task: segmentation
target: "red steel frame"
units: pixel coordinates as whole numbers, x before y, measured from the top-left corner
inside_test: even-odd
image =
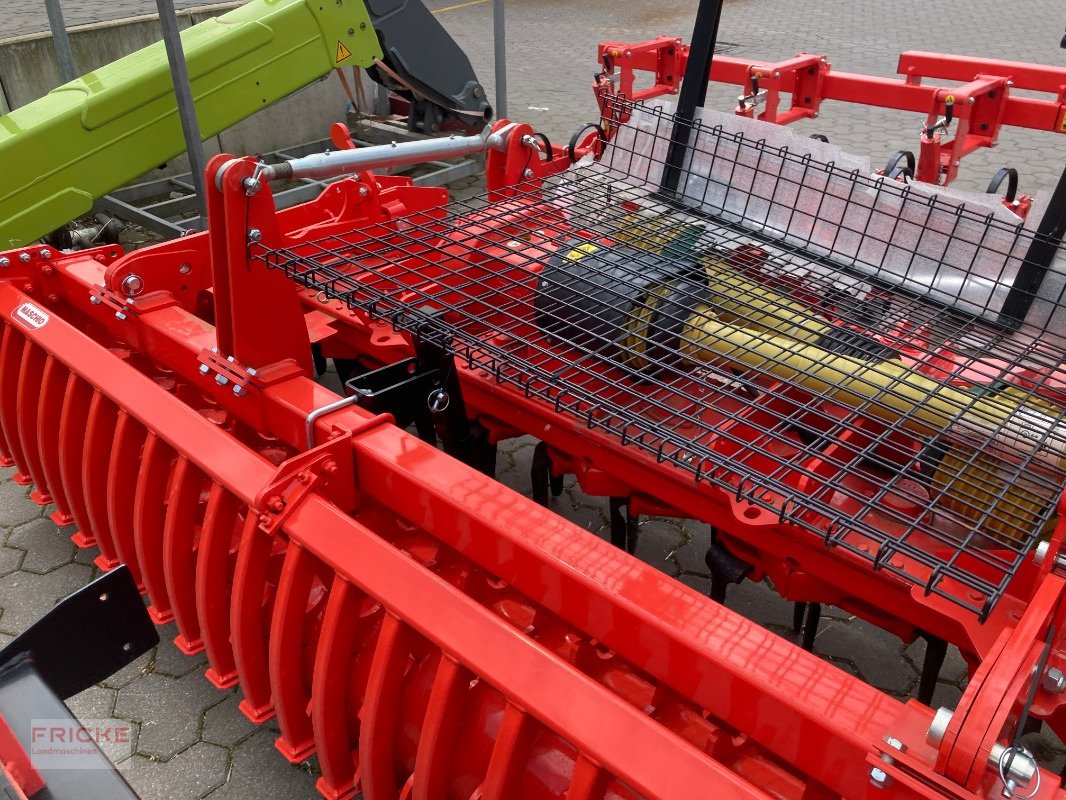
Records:
[[[919,154],[914,177],[920,181],[947,185],[956,177],[962,158],[980,148],[995,146],[1003,126],[1066,133],[1066,68],[920,52],[903,52],[899,58],[898,71],[904,78],[897,79],[834,71],[826,56],[803,53],[779,63],[758,62],[722,55],[713,56],[710,80],[739,86],[745,98],[765,89],[764,108],[756,116],[757,106],[752,102],[738,103],[737,114],[779,124],[817,118],[823,101],[828,100],[927,114],[919,138]],[[662,36],[640,43],[602,42],[597,53],[605,68],[593,86],[603,113],[608,115],[612,93],[637,102],[678,92],[690,50],[680,39]],[[944,141],[944,130],[930,131],[951,105],[955,128],[953,138]],[[653,85],[636,89],[637,73],[653,73]],[[1053,99],[1025,97],[1013,94],[1014,89],[1048,93]],[[925,79],[962,82],[959,86],[923,85]],[[792,95],[788,108],[782,108],[782,93]]]
[[[403,354],[407,340],[308,296],[248,254],[248,230],[272,244],[442,207],[445,193],[367,174],[333,185],[314,203],[276,214],[268,188],[249,198],[243,188],[254,163],[218,157],[208,167],[210,231],[124,256],[114,247],[69,254],[38,246],[8,253],[0,271],[0,455],[62,520],[74,519],[79,545],[99,544],[101,567],[127,562],[150,599],[156,621],[176,620],[182,649],[206,652],[213,684],[242,686],[242,709],[256,722],[277,715],[280,752],[296,761],[317,752],[324,774],[318,786],[327,797],[432,798],[938,797],[998,797],[1003,786],[988,760],[997,740],[1009,741],[1051,628],[1062,631],[1064,578],[1052,572],[1061,529],[1044,564],[1029,577],[1030,595],[981,629],[980,663],[939,744],[925,741],[934,714],[919,702],[899,702],[702,596],[390,424],[390,419],[346,404],[315,422],[316,446],[307,449],[306,419],[340,398],[309,379],[306,362],[311,340],[330,341],[335,351]],[[529,126],[513,127],[507,152],[489,155],[490,189],[499,198],[530,161],[519,144]],[[568,442],[580,432],[525,407],[499,417],[534,431],[552,423]],[[497,394],[466,375],[471,406],[485,415]],[[1059,697],[1038,687],[1033,712],[1054,721]],[[619,450],[594,440],[586,447],[597,465],[619,463]],[[146,282],[145,294],[126,299],[119,287],[134,270]],[[1056,777],[1044,774],[1037,797],[1062,796]],[[871,766],[884,770],[888,780],[870,784]],[[558,162],[536,162],[542,174],[559,169]],[[761,524],[760,537],[784,536]]]

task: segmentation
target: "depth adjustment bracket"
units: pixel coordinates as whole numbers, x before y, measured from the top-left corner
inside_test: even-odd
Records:
[[[340,433],[326,441],[281,463],[271,478],[256,496],[255,508],[259,511],[259,528],[270,535],[280,527],[310,493],[317,491],[344,511],[349,511],[355,507],[357,498],[350,433]]]
[[[426,324],[412,337],[415,356],[354,377],[346,383],[346,388],[356,396],[356,404],[372,413],[392,415],[400,428],[415,425],[420,438],[432,444],[439,442],[446,453],[487,474],[494,475],[496,446],[489,443],[487,430],[475,420],[469,418],[464,401],[455,358],[449,347],[449,336],[441,325]],[[434,311],[430,315],[434,321],[441,321],[442,312]]]

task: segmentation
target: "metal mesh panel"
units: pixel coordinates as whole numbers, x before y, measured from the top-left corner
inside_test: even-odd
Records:
[[[623,126],[600,162],[579,165],[546,185],[520,185],[508,196],[457,201],[450,209],[275,248],[253,245],[251,254],[326,298],[342,300],[360,317],[388,321],[398,329],[442,342],[464,365],[654,457],[679,475],[736,498],[738,524],[775,515],[781,522],[870,561],[875,566],[986,617],[1037,540],[1054,524],[1066,453],[1064,341],[1047,327],[1062,307],[1032,280],[1024,258],[1035,234],[999,215],[978,213],[962,201],[940,198],[706,125],[698,125],[679,193],[663,197],[656,184],[672,122],[669,114],[626,106],[615,122],[643,115],[643,128]],[[917,199],[925,209],[925,222],[908,206],[893,224],[884,216],[886,197],[900,206]],[[719,185],[724,168],[705,159],[728,151],[736,169]],[[1007,302],[1029,311],[1027,323],[1004,313]],[[725,195],[746,182],[746,200],[735,202]],[[820,187],[825,200],[812,206],[806,196]]]

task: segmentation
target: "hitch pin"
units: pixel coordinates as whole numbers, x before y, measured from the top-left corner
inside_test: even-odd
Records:
[[[953,109],[955,101],[954,95],[948,95],[945,99],[945,115],[941,117],[932,125],[926,126],[925,131],[926,138],[931,138],[938,131],[946,131],[953,119]]]
[[[762,76],[762,72],[756,72],[752,74],[750,81],[751,87],[751,94],[738,96],[737,101],[740,109],[746,111],[753,108],[762,106],[766,103],[767,93],[767,89],[760,89],[759,80]]]

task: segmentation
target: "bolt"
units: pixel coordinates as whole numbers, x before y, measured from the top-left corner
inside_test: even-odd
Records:
[[[484,89],[480,86],[475,86],[472,93],[474,97],[479,99],[484,96]]]
[[[234,363],[235,361],[235,357],[231,355],[227,357],[227,361],[230,363]]]
[[[327,460],[329,461],[324,462],[322,468],[323,473],[329,476],[335,475],[338,471],[339,467],[336,462],[332,460]]]
[[[44,248],[39,251],[39,255],[41,259],[47,260],[51,258],[51,251],[46,248]]]
[[[98,296],[94,295],[90,295],[89,300],[92,305],[100,305],[102,301]]]
[[[206,376],[210,371],[210,367],[206,364],[201,364],[199,368],[199,373]]]
[[[247,393],[247,389],[239,384],[234,384],[233,389],[233,394],[237,397],[244,397]]]
[[[870,783],[877,788],[882,789],[891,784],[892,780],[884,770],[878,767],[875,767],[870,770]]]
[[[967,103],[971,105],[975,103],[975,97],[971,96],[967,98]]]
[[[45,277],[49,277],[53,275],[56,269],[48,265],[42,266],[41,272]]]
[[[7,268],[10,264],[10,259],[7,257],[0,257],[0,268]]]
[[[191,271],[191,266],[187,263],[182,263],[179,267],[179,273],[184,274],[189,274]]]
[[[1066,688],[1066,675],[1063,671],[1056,667],[1050,667],[1045,671],[1040,685],[1047,691],[1053,693],[1062,693]]]
[[[526,168],[523,173],[523,177],[527,179],[531,179],[532,178],[534,174],[532,169]]]
[[[277,495],[273,495],[267,501],[267,505],[268,509],[275,513],[279,513],[285,508],[285,504],[281,497]]]
[[[126,314],[122,311],[117,311],[115,314],[116,319],[123,321],[127,319]]]
[[[262,237],[262,234],[260,230],[254,228],[250,230],[249,229],[247,237],[249,242],[255,243],[261,241]]]
[[[47,299],[50,304],[57,304],[60,300],[60,295],[53,293],[48,295]]]
[[[310,473],[304,470],[298,473],[297,477],[300,482],[306,484],[310,482],[311,478]]]
[[[249,374],[247,375],[253,376],[257,375],[257,370],[253,368],[249,367],[245,370]]]
[[[220,386],[224,386],[229,383],[229,379],[223,374],[217,374],[215,380],[215,382]]]
[[[1007,80],[1006,82],[1006,86],[1009,87],[1013,87],[1014,85],[1013,81],[1011,80]]]
[[[368,187],[364,186],[360,186],[358,192],[361,197],[365,197],[369,195],[369,191]]]
[[[365,30],[366,28],[366,24],[365,22],[361,22],[359,26],[360,30]]]
[[[270,521],[269,517],[266,515],[259,515],[259,524],[265,526],[269,525]]]
[[[22,286],[23,291],[28,294],[34,293],[35,289],[34,285],[30,283],[27,283]]]
[[[121,284],[122,291],[130,298],[137,296],[144,291],[144,281],[139,275],[131,273],[124,278]]]
[[[23,263],[29,263],[31,259],[31,255],[27,252],[20,253],[20,261]]]
[[[780,72],[776,70],[773,73],[773,77],[777,78],[780,77]]]

